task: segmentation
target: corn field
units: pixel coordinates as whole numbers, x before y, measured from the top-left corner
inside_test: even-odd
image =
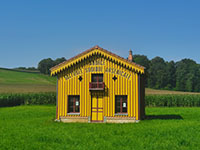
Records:
[[[12,106],[23,105],[37,105],[52,104],[56,104],[56,93],[54,92],[49,93],[49,92],[47,93],[34,93],[18,94],[0,94],[0,107]]]
[[[145,104],[146,106],[155,107],[199,107],[200,105],[200,95],[149,95],[145,96]]]
[[[49,92],[47,93],[37,93],[11,94],[0,94],[0,107],[12,106],[23,105],[42,105],[51,104],[55,105],[56,103],[56,93],[54,92]],[[145,98],[145,105],[151,107],[199,107],[200,105],[200,95],[146,95]]]

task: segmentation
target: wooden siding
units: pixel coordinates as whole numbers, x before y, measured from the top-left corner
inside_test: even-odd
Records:
[[[73,116],[67,113],[68,99],[68,95],[80,95],[80,113],[78,116],[86,117],[91,116],[91,91],[89,91],[89,82],[91,82],[91,75],[94,73],[103,73],[103,80],[105,83],[105,90],[99,93],[103,94],[103,115],[107,117],[111,117],[118,116],[115,113],[115,95],[127,95],[127,109],[128,115],[119,117],[135,117],[138,121],[144,114],[144,89],[143,91],[144,84],[143,78],[139,78],[140,74],[135,72],[131,69],[129,69],[119,62],[116,62],[116,60],[111,60],[105,57],[99,55],[95,55],[75,64],[59,73],[58,74],[58,80],[57,87],[58,85],[57,107],[58,105],[57,114],[57,118],[71,116]],[[119,73],[120,70],[131,76],[124,76]],[[90,62],[99,62],[104,64],[95,64]],[[118,78],[115,81],[112,79],[115,75]],[[82,81],[79,80],[80,75],[82,77]],[[138,102],[139,97],[141,100],[139,104],[139,100]]]

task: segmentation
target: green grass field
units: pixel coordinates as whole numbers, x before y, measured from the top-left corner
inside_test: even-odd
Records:
[[[126,149],[145,150],[196,150],[200,149],[200,108],[183,108],[147,108],[146,112],[149,119],[136,123],[130,124],[111,124],[81,123],[67,123],[69,124],[55,122],[53,121],[55,117],[55,106],[19,106],[13,107],[0,108],[0,149],[25,149],[29,150],[36,149],[34,150],[43,149],[69,149],[71,150],[76,149],[97,150],[99,149],[106,150]]]
[[[49,76],[37,73],[18,71],[14,70],[2,69],[1,67],[0,72],[0,93],[16,93],[39,92],[55,92],[56,90],[56,78],[54,77],[49,77]]]
[[[0,107],[0,150],[13,149],[25,149],[29,150],[34,149],[68,149],[72,150],[74,149],[99,150],[97,149],[112,150],[118,149],[155,150],[166,149],[173,150],[191,150],[200,149],[200,108],[194,107],[178,107],[146,108],[147,119],[138,123],[130,124],[103,124],[73,123],[67,124],[55,122],[54,121],[56,110],[55,106],[28,106],[6,107]],[[4,69],[0,68],[0,93],[21,93],[56,92],[56,77],[51,77],[37,73]],[[182,92],[162,90],[157,90],[146,88],[146,95],[183,94],[200,94],[198,93]]]

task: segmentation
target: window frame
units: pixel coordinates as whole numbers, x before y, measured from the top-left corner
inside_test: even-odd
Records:
[[[105,80],[103,78],[104,74],[102,73],[93,73],[91,76],[91,82],[95,83],[101,83]],[[97,75],[96,76],[97,76],[97,81],[95,82],[93,80],[93,76]],[[102,82],[99,82],[99,76],[98,75],[102,75]]]
[[[72,114],[76,114],[74,115],[80,114],[80,99],[80,95],[68,95],[68,101],[67,106],[68,104],[67,109],[68,107],[67,112],[67,113],[71,115]],[[70,106],[70,100],[72,99],[73,106]],[[79,105],[77,106],[76,106],[76,102],[78,98]],[[73,111],[70,111],[70,107],[73,107]],[[78,109],[79,111],[76,111],[76,107],[78,107]]]
[[[129,96],[125,95],[115,95],[115,115],[128,115],[128,102],[127,102],[128,98],[127,97]],[[126,104],[126,112],[123,112],[123,102],[125,102]],[[116,103],[118,102],[116,102],[119,97],[120,101],[120,106],[117,106]],[[120,107],[120,112],[116,112],[117,108],[116,110],[116,107]]]

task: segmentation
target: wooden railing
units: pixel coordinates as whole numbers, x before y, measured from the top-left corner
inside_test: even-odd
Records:
[[[105,86],[105,83],[103,82],[90,82],[89,85],[89,90],[104,90]]]

